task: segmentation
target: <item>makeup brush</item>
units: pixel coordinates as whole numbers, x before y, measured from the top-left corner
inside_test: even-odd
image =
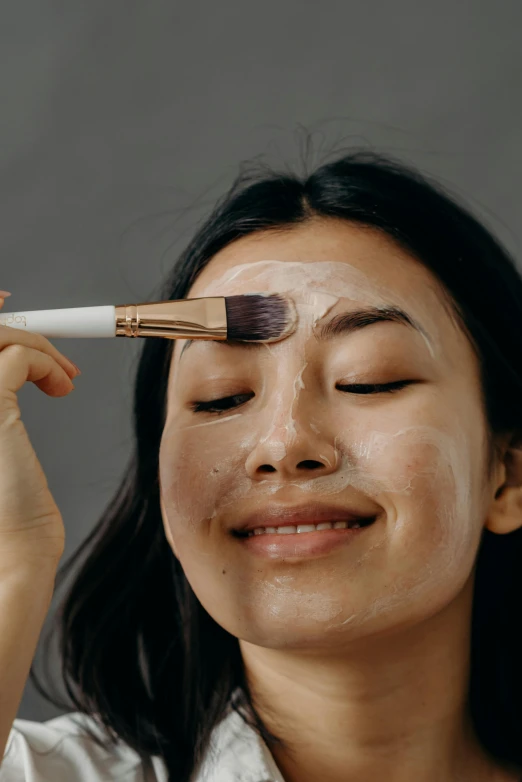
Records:
[[[0,325],[22,329],[51,338],[158,337],[173,339],[192,339],[267,342],[273,342],[283,339],[294,331],[297,323],[297,314],[293,301],[278,294],[247,294],[225,297],[207,297],[135,304],[111,305],[14,312],[0,312]]]

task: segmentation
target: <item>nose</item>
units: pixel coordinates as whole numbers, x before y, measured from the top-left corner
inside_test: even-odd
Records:
[[[335,447],[335,437],[333,433],[329,435],[326,429],[326,424],[322,427],[313,425],[313,430],[308,421],[293,418],[291,427],[287,422],[271,423],[268,435],[260,437],[248,456],[245,465],[248,476],[253,480],[271,480],[275,481],[305,479],[327,475],[336,471],[338,464],[338,453]]]

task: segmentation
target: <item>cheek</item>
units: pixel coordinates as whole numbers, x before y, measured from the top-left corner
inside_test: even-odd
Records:
[[[225,414],[217,419],[183,428],[173,419],[165,427],[160,445],[159,466],[162,494],[167,520],[172,536],[181,539],[187,535],[206,534],[218,507],[222,507],[225,501],[245,479],[244,472],[245,452],[255,443],[255,437],[242,416]]]
[[[464,418],[447,421],[447,413],[418,417],[410,410],[402,416],[397,412],[392,425],[375,417],[373,428],[361,420],[346,438],[341,429],[336,443],[353,465],[352,485],[369,488],[374,498],[384,509],[386,516],[386,534],[383,542],[388,566],[405,589],[438,584],[441,590],[451,590],[465,581],[472,567],[481,536],[485,504],[483,492],[484,448],[478,418],[473,416],[473,426]]]

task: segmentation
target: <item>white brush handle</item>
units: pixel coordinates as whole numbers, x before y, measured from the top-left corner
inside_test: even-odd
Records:
[[[36,333],[49,338],[108,338],[116,336],[115,305],[100,306],[15,312],[11,313],[0,311],[0,325],[21,329]]]

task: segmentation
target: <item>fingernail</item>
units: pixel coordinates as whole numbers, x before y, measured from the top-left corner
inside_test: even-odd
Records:
[[[6,298],[12,295],[11,293],[6,291],[1,291],[0,289],[0,298]]]
[[[82,374],[81,373],[81,370],[79,368],[75,363],[71,361],[70,363],[74,366],[77,371],[78,375]]]

